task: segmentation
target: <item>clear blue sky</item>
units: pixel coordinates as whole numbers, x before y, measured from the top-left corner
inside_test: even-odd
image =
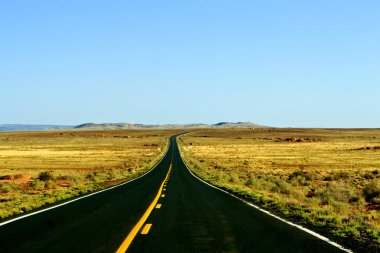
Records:
[[[181,123],[232,121],[250,121],[267,125],[285,127],[380,127],[380,1],[376,0],[284,0],[246,1],[233,0],[145,1],[107,0],[100,1],[38,0],[0,0],[0,124],[11,123],[77,124],[87,122]]]

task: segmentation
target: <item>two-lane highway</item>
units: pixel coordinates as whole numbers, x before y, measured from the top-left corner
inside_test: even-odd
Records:
[[[0,225],[0,252],[115,252],[125,237],[132,229],[155,197],[159,188],[167,173],[171,162],[175,138],[171,138],[171,143],[166,155],[158,165],[146,175],[138,179],[123,185],[114,188],[44,212],[15,221],[5,225]]]
[[[340,249],[312,235],[272,217],[223,192],[206,185],[191,174],[182,161],[175,138],[171,137],[169,150],[162,161],[145,176],[126,184],[59,207],[0,226],[0,252],[125,252],[196,252],[341,252]]]

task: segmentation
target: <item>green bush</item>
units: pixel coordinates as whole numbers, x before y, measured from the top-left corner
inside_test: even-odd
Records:
[[[292,180],[293,178],[302,177],[306,179],[308,181],[313,179],[312,175],[307,172],[300,170],[296,171],[293,172],[293,173],[289,175],[288,180]]]
[[[378,180],[374,180],[365,186],[363,190],[363,195],[365,199],[367,202],[371,202],[375,200],[376,198],[380,197],[380,181]]]
[[[228,182],[233,183],[239,183],[240,181],[239,177],[235,174],[234,173],[230,173]]]
[[[45,183],[45,189],[54,189],[56,186],[55,182],[52,180],[47,180]]]
[[[294,186],[307,186],[311,183],[308,183],[314,178],[309,173],[302,171],[296,171],[289,175],[289,176],[287,181]]]
[[[7,193],[11,192],[12,188],[10,185],[6,184],[1,184],[0,187],[0,193]]]
[[[37,178],[41,181],[55,180],[54,179],[54,177],[51,172],[47,171],[42,171],[44,172],[40,172]]]
[[[348,202],[352,204],[353,203],[358,203],[360,201],[360,197],[356,196],[351,196],[353,197],[350,197],[348,201],[350,201]]]
[[[334,178],[337,180],[342,179],[348,179],[349,177],[349,173],[347,172],[341,171],[337,173]]]
[[[319,191],[319,195],[321,199],[321,204],[331,204],[335,201],[343,203],[347,203],[352,202],[353,198],[356,197],[354,192],[349,188],[345,185],[335,184],[328,184],[320,193]]]
[[[254,179],[250,178],[245,182],[245,186],[249,186],[247,187],[253,186],[253,180]]]
[[[368,171],[364,173],[363,176],[364,179],[374,179],[375,177],[376,176],[372,173]]]
[[[36,190],[41,190],[45,188],[45,182],[38,179],[35,179],[37,180],[33,180],[30,184],[30,187]]]
[[[291,189],[292,189],[291,185],[287,183],[284,181],[277,181],[273,187],[272,187],[271,191],[273,192],[277,192],[285,195],[289,195],[291,193]]]

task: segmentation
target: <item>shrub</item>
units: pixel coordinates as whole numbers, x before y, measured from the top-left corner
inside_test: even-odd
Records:
[[[1,186],[0,184],[0,193],[9,193],[12,189],[12,187],[6,184],[2,184]]]
[[[273,187],[272,187],[271,191],[273,192],[277,192],[282,194],[289,195],[291,191],[291,185],[290,185],[284,181],[277,181]]]
[[[376,198],[380,197],[380,182],[379,180],[375,180],[366,185],[363,190],[363,195],[365,199],[367,202],[371,202],[375,200],[375,198]]]
[[[320,192],[321,204],[330,204],[334,202],[335,201],[345,203],[353,202],[351,201],[356,199],[353,198],[356,197],[352,190],[351,190],[345,185],[344,185],[331,184],[326,187]]]
[[[22,187],[20,185],[12,183],[13,184],[1,184],[0,187],[0,193],[5,193],[14,192],[18,190],[22,189]]]
[[[37,178],[41,181],[55,180],[54,179],[54,177],[51,172],[47,171],[42,171],[44,172],[40,172]]]
[[[358,203],[360,199],[361,198],[357,196],[353,196],[351,197],[350,197],[348,201],[350,202],[348,203]]]
[[[347,172],[342,171],[338,172],[335,176],[336,181],[337,180],[342,179],[348,179],[349,177],[349,173]]]
[[[107,175],[108,173],[108,178],[106,179],[111,180],[112,180],[116,178],[116,174],[114,170],[112,170],[108,171]]]
[[[364,179],[374,179],[375,178],[374,174],[368,171],[364,173],[363,176]]]
[[[248,186],[249,187],[253,185],[253,181],[252,178],[250,178],[245,182],[245,186]]]
[[[97,177],[97,172],[92,172],[94,173],[90,173],[85,176],[86,179],[93,181],[95,181],[96,175]],[[129,172],[131,169],[128,169]]]
[[[296,171],[289,175],[289,176],[287,181],[293,185],[296,186],[298,185],[305,186],[309,185],[309,181],[310,181],[313,179],[311,175],[309,173],[302,171]]]
[[[30,183],[30,187],[36,190],[41,190],[45,188],[45,182],[37,179],[38,180],[34,180]]]
[[[229,180],[227,180],[231,183],[239,183],[240,180],[238,176],[232,173],[229,175]]]
[[[52,180],[47,180],[45,183],[45,189],[54,189],[55,187],[56,186],[54,181]]]
[[[312,175],[311,175],[308,173],[304,171],[300,170],[296,171],[293,172],[293,173],[289,175],[289,180],[291,180],[293,178],[299,177],[303,177],[307,180],[312,180]]]

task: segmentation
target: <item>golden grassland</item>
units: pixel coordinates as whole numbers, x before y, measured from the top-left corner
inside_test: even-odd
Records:
[[[180,148],[184,159],[191,169],[198,175],[211,183],[248,199],[261,206],[289,219],[321,231],[352,245],[362,245],[379,249],[380,243],[380,130],[375,129],[246,129],[202,130],[179,137]]]
[[[111,186],[136,177],[144,173],[159,161],[159,160],[167,150],[168,137],[179,131],[171,130],[118,130],[113,131],[63,131],[33,132],[0,132],[0,219],[26,212],[30,210]]]

